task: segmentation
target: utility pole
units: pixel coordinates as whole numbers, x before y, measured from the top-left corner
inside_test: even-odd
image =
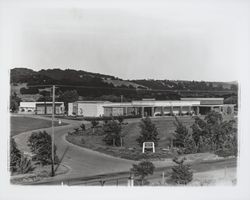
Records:
[[[123,95],[119,96],[121,97],[121,102],[123,102]]]
[[[51,151],[52,149],[51,156],[52,154],[51,159],[52,163],[51,164],[51,176],[53,177],[55,175],[54,166],[54,119],[55,103],[55,85],[53,85],[52,88],[52,127],[51,142]]]

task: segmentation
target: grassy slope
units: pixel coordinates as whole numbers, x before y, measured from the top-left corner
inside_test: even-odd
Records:
[[[171,138],[176,128],[173,122],[175,121],[173,117],[166,117],[168,118],[163,118],[153,119],[153,122],[156,126],[159,134],[158,137],[160,138],[159,143],[159,147],[166,148],[169,143],[169,138]],[[126,126],[124,128],[123,132],[126,135],[124,139],[125,141],[125,147],[139,147],[139,146],[136,141],[140,134],[140,131],[139,122],[134,122],[136,123],[130,123]],[[183,123],[185,125],[188,127],[195,121],[190,117],[184,117],[180,119]]]
[[[88,148],[115,156],[134,160],[138,160],[144,158],[145,158],[145,154],[141,154],[142,148],[137,144],[136,140],[140,134],[140,129],[139,125],[140,121],[137,119],[129,120],[124,121],[129,123],[124,126],[122,131],[123,135],[125,135],[124,139],[124,143],[123,147],[117,147],[107,146],[103,141],[104,136],[101,128],[97,129],[95,134],[93,136],[91,128],[86,130],[83,134],[82,132],[78,135],[69,135],[65,138],[70,142],[77,145]],[[155,154],[151,155],[151,158],[162,158],[171,157],[171,155],[164,149],[168,147],[170,142],[168,138],[171,138],[173,134],[176,129],[174,122],[175,121],[174,117],[165,117],[161,118],[157,118],[151,119],[156,126],[159,134],[158,137],[160,138],[158,146]],[[180,121],[188,128],[193,124],[194,120],[191,116],[187,116],[185,117],[179,117]],[[223,120],[229,120],[233,118],[229,116],[225,116]],[[134,148],[129,150],[128,148]]]
[[[94,150],[109,154],[115,156],[121,157],[134,160],[143,158],[143,155],[141,155],[141,148],[136,141],[136,140],[140,134],[140,129],[138,120],[135,122],[131,121],[123,127],[123,134],[125,135],[124,140],[124,144],[123,148],[118,147],[106,146],[103,141],[103,137],[101,129],[97,130],[95,135],[93,135],[91,130],[88,130],[81,134],[77,136],[73,135],[67,136],[66,139],[70,142],[80,146],[86,147]],[[175,129],[174,123],[174,117],[169,117],[167,118],[158,118],[153,120],[158,130],[159,134],[160,142],[159,140],[159,145],[155,151],[159,154],[154,154],[154,157],[169,157],[169,154],[165,151],[160,150],[160,148],[167,148],[169,142],[168,138],[171,136]],[[190,126],[194,120],[190,117],[185,117],[180,120],[186,125]],[[130,151],[126,150],[128,148],[136,148]],[[82,139],[84,140],[82,143]]]
[[[49,120],[37,119],[30,117],[19,117],[11,116],[11,121],[10,119],[11,127],[11,136],[13,136],[27,131],[34,130],[38,129],[51,127],[51,121]],[[58,123],[55,123],[55,126],[58,126]],[[65,123],[60,124],[63,125],[65,125]]]

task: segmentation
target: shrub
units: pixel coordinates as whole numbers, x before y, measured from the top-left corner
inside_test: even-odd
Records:
[[[135,175],[133,176],[138,177],[134,180],[137,181],[141,184],[139,185],[144,185],[148,184],[147,180],[145,178],[146,176],[151,175],[154,173],[155,167],[153,163],[149,161],[143,161],[138,164],[133,164],[133,167],[129,170]]]
[[[232,155],[236,155],[237,153],[237,129],[235,126],[235,121],[233,120],[227,121],[223,121],[222,115],[219,113],[215,111],[211,111],[206,115],[205,120],[198,118],[195,119],[195,122],[191,127],[193,131],[193,137],[198,148],[198,152],[203,152],[207,151],[220,152],[219,154],[223,154],[222,151],[225,151],[225,154],[228,154],[230,151]]]
[[[184,147],[184,141],[186,137],[188,134],[188,130],[179,119],[175,116],[175,120],[174,125],[176,126],[175,135],[175,139],[173,141],[173,146],[176,147]]]
[[[92,130],[93,134],[95,133],[95,129],[99,123],[100,122],[96,120],[92,120],[91,122],[92,126]]]
[[[104,126],[104,130],[105,136],[103,140],[107,145],[120,146],[121,144],[121,125],[116,122],[117,121],[111,120],[113,121],[110,121],[106,124]]]
[[[122,116],[118,116],[117,119],[120,125],[121,124],[122,124],[124,120],[124,117]]]
[[[136,140],[140,146],[142,146],[144,142],[154,142],[155,146],[159,145],[158,144],[159,138],[156,136],[158,136],[158,132],[156,127],[155,124],[154,125],[149,117],[145,117],[147,118],[141,120],[140,126],[141,130],[140,134],[141,134]]]
[[[33,171],[34,169],[34,167],[31,162],[31,159],[27,158],[27,157],[23,155],[22,154],[21,159],[18,166],[17,171],[18,173],[25,174]]]
[[[95,120],[93,120],[91,121],[92,127],[96,127],[99,123],[99,121]]]
[[[38,161],[43,165],[51,164],[52,162],[52,153],[51,136],[45,131],[41,131],[37,132],[33,132],[29,138],[28,141],[28,146],[30,147],[31,151],[31,152],[35,154],[34,159],[34,160]],[[57,161],[58,163],[58,158],[56,155],[56,146],[54,146],[55,164]]]
[[[78,134],[79,132],[79,128],[74,128],[75,132],[75,134]]]
[[[189,132],[185,138],[184,141],[184,153],[187,154],[195,153],[197,152],[197,148],[191,132]]]
[[[87,130],[86,129],[86,128],[85,124],[82,123],[80,127],[82,130],[83,131]]]
[[[18,149],[15,141],[14,138],[11,138],[10,143],[10,169],[11,173],[16,172],[21,159],[21,153],[19,149]]]
[[[172,168],[171,179],[174,183],[178,184],[182,184],[186,185],[188,183],[192,181],[193,177],[193,172],[191,170],[190,166],[184,164],[185,158],[181,159],[179,162],[176,157],[172,160],[178,165],[173,167]]]
[[[207,152],[211,150],[211,146],[209,140],[205,137],[200,136],[197,144],[197,152],[198,152],[202,153]]]

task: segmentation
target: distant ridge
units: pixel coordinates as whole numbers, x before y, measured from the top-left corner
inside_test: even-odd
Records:
[[[67,88],[60,87],[61,92],[68,90],[77,90],[78,94],[84,98],[84,100],[111,100],[105,98],[110,95],[116,97],[115,101],[119,100],[122,94],[127,100],[153,97],[157,99],[174,99],[184,97],[175,91],[179,90],[186,91],[191,91],[188,95],[194,96],[201,95],[196,93],[192,94],[192,91],[209,91],[209,93],[204,96],[217,96],[210,91],[225,91],[230,93],[230,91],[237,92],[237,82],[234,81],[230,82],[216,82],[196,81],[174,80],[157,80],[151,79],[129,80],[124,80],[114,76],[97,73],[88,72],[81,70],[68,69],[64,70],[58,68],[54,69],[45,69],[37,71],[26,68],[13,68],[10,72],[10,80],[12,90],[21,95],[37,95],[41,93],[41,89],[47,88],[42,86],[35,88],[28,87],[32,85],[67,85]],[[152,93],[153,90],[167,90],[171,92],[159,92]],[[76,86],[83,86],[87,88],[76,88]],[[144,90],[145,92],[138,91],[138,89]]]

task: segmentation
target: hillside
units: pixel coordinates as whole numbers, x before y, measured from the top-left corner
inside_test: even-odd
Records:
[[[151,79],[131,80],[123,80],[117,77],[96,73],[87,72],[82,70],[76,70],[68,69],[64,70],[58,69],[49,69],[37,71],[25,68],[16,68],[11,69],[10,78],[12,94],[14,92],[20,97],[25,99],[28,95],[29,100],[34,94],[34,100],[37,100],[41,94],[42,89],[46,89],[50,85],[55,84],[60,86],[57,92],[64,92],[67,90],[76,90],[82,100],[105,100],[120,101],[120,95],[123,95],[125,101],[130,101],[134,99],[149,98],[153,97],[160,100],[163,99],[178,99],[181,97],[191,96],[214,97],[225,95],[228,97],[237,94],[237,85],[233,82],[229,83],[217,82],[191,81],[171,80],[155,80]],[[34,85],[41,85],[38,87],[34,87]],[[168,91],[161,91],[166,90]]]

